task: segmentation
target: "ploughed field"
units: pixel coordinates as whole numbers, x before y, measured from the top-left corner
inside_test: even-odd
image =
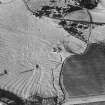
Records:
[[[56,45],[59,40],[63,40],[65,34],[68,34],[62,29],[58,28],[57,29],[58,25],[54,24],[52,20],[47,18],[43,18],[39,20],[39,19],[34,16],[28,11],[27,10],[24,4],[21,0],[16,0],[15,2],[8,4],[7,5],[7,6],[3,5],[0,9],[1,16],[0,21],[0,88],[18,95],[19,97],[26,98],[31,97],[29,96],[38,94],[37,95],[45,98],[50,97],[55,97],[60,93],[56,90],[61,88],[58,85],[54,87],[53,83],[58,84],[59,75],[59,71],[62,63],[60,55],[55,52],[53,52],[53,47],[56,47]],[[10,11],[12,12],[7,12]],[[54,73],[55,75],[52,74]]]
[[[97,95],[105,94],[105,87],[104,89],[105,83],[105,68],[104,70],[105,63],[105,59],[104,61],[105,55],[105,45],[97,44],[91,44],[87,50],[87,52],[81,55],[74,55],[67,59],[64,63],[62,70],[63,80],[63,84],[65,88],[69,95],[69,97],[80,97],[84,96],[84,97],[88,96]]]
[[[104,59],[105,55],[104,48],[105,46],[101,44],[94,44],[90,45],[85,54],[79,55],[85,51],[88,42],[90,37],[90,42],[95,42],[95,43],[99,41],[104,42],[105,37],[104,36],[104,30],[105,26],[100,25],[96,25],[90,26],[90,24],[72,21],[68,21],[67,19],[72,19],[81,21],[82,20],[92,22],[89,15],[86,10],[82,10],[82,9],[78,7],[74,7],[69,4],[67,8],[61,8],[61,4],[65,7],[65,4],[61,3],[57,8],[56,4],[52,7],[48,6],[47,2],[43,1],[45,6],[41,7],[42,3],[38,2],[39,5],[33,5],[37,2],[35,0],[33,4],[29,3],[29,7],[32,10],[27,10],[24,4],[23,0],[15,0],[15,1],[5,5],[1,5],[0,10],[0,15],[1,13],[0,20],[0,89],[6,91],[10,92],[14,94],[23,99],[27,99],[31,100],[32,96],[38,96],[46,99],[53,97],[58,97],[61,102],[65,95],[62,90],[62,87],[66,87],[65,88],[70,97],[76,97],[103,94],[105,91],[104,86],[105,76],[104,67],[105,63]],[[63,79],[61,82],[62,86],[59,84],[60,76],[61,70]],[[95,18],[95,16],[91,14],[93,16],[93,20],[99,20]],[[100,19],[104,17],[97,15]],[[70,11],[67,9],[69,7]],[[66,60],[64,58],[68,57]],[[38,11],[34,11],[38,9]],[[63,63],[64,60],[66,61]],[[61,19],[64,18],[64,20]]]

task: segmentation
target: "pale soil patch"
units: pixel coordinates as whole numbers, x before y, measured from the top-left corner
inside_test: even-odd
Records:
[[[22,91],[22,96],[26,97],[27,98],[30,94],[34,94],[37,92],[44,97],[49,97],[55,95],[55,93],[58,94],[56,90],[54,89],[53,84],[52,73],[51,69],[52,70],[56,69],[59,64],[61,65],[61,59],[59,54],[52,52],[53,48],[53,44],[55,46],[59,41],[64,39],[64,35],[67,34],[64,30],[58,27],[58,25],[54,24],[52,20],[48,18],[43,18],[39,20],[39,19],[32,16],[31,13],[27,12],[27,11],[21,2],[21,1],[18,0],[14,2],[16,4],[10,4],[6,6],[6,7],[2,5],[0,9],[1,16],[0,19],[0,28],[1,26],[0,33],[0,69],[1,73],[3,73],[5,68],[7,70],[9,79],[9,76],[12,77],[12,75],[16,75],[16,79],[18,74],[24,71],[29,70],[34,68],[34,72],[32,76],[28,77],[27,76],[28,80],[24,88],[20,88],[24,90],[19,90]],[[11,82],[9,86],[10,91],[14,88],[14,92],[15,94],[18,86],[19,89],[18,83],[18,79],[15,85],[15,87]],[[39,69],[37,70],[36,71],[35,67],[37,63],[39,65]],[[2,84],[1,88],[2,87],[8,89],[7,87]],[[33,92],[30,90],[34,88]],[[59,72],[55,72],[58,73],[59,75]],[[39,77],[36,79],[34,78]]]

